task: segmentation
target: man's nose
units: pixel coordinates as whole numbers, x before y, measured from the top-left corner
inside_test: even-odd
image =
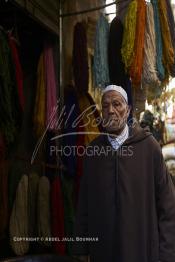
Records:
[[[109,107],[109,113],[112,114],[114,113],[114,109],[112,104],[110,104]]]

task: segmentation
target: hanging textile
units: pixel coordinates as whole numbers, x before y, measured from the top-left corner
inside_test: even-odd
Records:
[[[109,26],[108,22],[106,18],[102,13],[97,23],[95,37],[94,57],[94,63],[93,67],[95,83],[95,86],[97,86],[101,88],[105,88],[106,85],[109,84],[109,70],[108,63],[107,50],[108,46],[109,30]]]
[[[52,236],[55,237],[59,237],[59,239],[62,239],[64,236],[65,238],[64,219],[64,214],[63,197],[62,193],[61,186],[60,176],[57,175],[52,182],[51,187],[51,222]],[[65,254],[66,244],[64,241],[54,241],[53,243],[53,247],[55,252],[61,255],[63,255]]]
[[[133,59],[131,65],[130,71],[130,75],[132,80],[132,83],[133,85],[138,87],[140,85],[142,76],[142,72],[144,55],[144,44],[145,32],[146,12],[146,4],[145,0],[138,0],[137,13],[136,32],[136,36],[134,46],[133,55]]]
[[[18,91],[19,100],[22,110],[24,110],[24,106],[25,102],[23,90],[23,75],[21,66],[18,51],[16,41],[14,37],[9,33],[8,36],[9,40],[9,44],[12,54],[13,61],[15,66],[16,79],[17,83]]]
[[[42,176],[39,181],[38,192],[38,214],[37,218],[38,226],[38,236],[45,239],[51,237],[51,227],[50,208],[50,183],[47,177],[46,176]],[[51,243],[49,241],[40,242],[48,247]]]
[[[103,130],[102,121],[102,117],[101,119],[100,113],[97,108],[95,103],[92,97],[88,92],[86,95],[89,101],[90,105],[94,106],[96,108],[94,112],[94,116],[96,120],[96,123],[100,132],[104,131]]]
[[[44,53],[44,62],[45,66],[46,84],[47,88],[46,95],[46,102],[47,106],[46,115],[46,126],[49,126],[49,129],[52,130],[56,129],[57,122],[58,118],[57,105],[57,85],[56,78],[54,61],[53,54],[53,47],[48,44],[45,44]]]
[[[155,85],[159,85],[159,80],[157,75],[156,66],[156,46],[155,31],[154,18],[153,7],[151,3],[147,3],[146,10],[146,26],[145,33],[144,52],[143,72],[143,74],[142,83],[150,85],[150,88],[154,87]]]
[[[9,210],[11,211],[13,207],[16,193],[16,191],[18,187],[20,181],[22,178],[24,169],[27,172],[25,165],[27,163],[19,161],[15,159],[14,159],[10,166],[9,166],[8,183],[8,202]]]
[[[28,189],[28,200],[29,210],[28,212],[30,224],[29,222],[29,237],[36,237],[38,236],[37,221],[37,211],[38,207],[37,203],[38,193],[39,177],[40,178],[38,174],[34,172],[32,172],[29,174],[28,181],[29,182]]]
[[[154,18],[155,29],[156,39],[156,66],[159,79],[162,80],[165,78],[165,71],[162,60],[163,58],[163,47],[161,30],[160,19],[159,13],[158,4],[157,0],[151,0],[152,6],[153,4]]]
[[[122,45],[121,53],[122,55],[122,59],[124,63],[126,71],[129,69],[132,63],[133,59],[133,55],[135,42],[136,34],[136,27],[137,17],[138,1],[136,0],[134,0],[129,4],[127,13],[125,17],[124,24],[124,29]]]
[[[175,24],[174,17],[171,4],[170,1],[171,0],[166,0],[167,16],[169,28],[171,36],[171,41],[173,46],[174,54],[175,54]],[[175,55],[174,56],[174,62],[171,69],[171,76],[174,77],[175,77]]]
[[[65,220],[64,218],[65,228],[65,235],[71,237],[73,236],[74,222],[75,213],[74,204],[74,185],[75,183],[74,178],[63,176],[62,185],[62,189],[64,201],[64,214]],[[72,243],[68,241],[66,244],[66,253],[68,254],[72,254]]]
[[[109,39],[108,50],[109,70],[110,79],[110,83],[117,84],[115,85],[120,85],[125,89],[127,85],[127,81],[129,78],[126,73],[124,64],[122,60],[121,50],[122,46],[123,32],[123,27],[122,22],[117,18],[119,17],[115,17],[112,21],[110,27]]]
[[[77,166],[77,155],[73,153],[73,147],[76,146],[78,137],[79,135],[77,134],[78,124],[75,123],[76,119],[78,118],[80,114],[80,110],[79,108],[77,95],[74,88],[72,87],[71,87],[65,96],[65,108],[64,113],[65,111],[64,122],[64,127],[63,132],[64,134],[68,134],[67,136],[63,137],[63,147],[67,147],[68,144],[70,149],[71,154],[69,154],[69,150],[67,151],[69,155],[64,154],[63,157],[63,162],[66,167],[67,167],[68,173],[69,175],[73,176],[76,174]]]
[[[3,30],[0,30],[0,129],[5,138],[7,147],[8,146],[14,142],[17,135],[18,134],[21,123],[21,112],[19,102],[19,98],[17,92],[15,73],[15,70],[9,45],[8,38],[6,34]]]
[[[109,69],[110,78],[110,82],[114,84],[119,85],[123,87],[127,93],[128,97],[129,105],[132,106],[132,98],[131,83],[129,77],[126,73],[124,64],[122,60],[121,50],[122,46],[123,32],[123,26],[122,22],[117,18],[119,17],[115,17],[112,21],[110,27],[109,42],[108,49]],[[132,112],[130,112],[130,119],[132,116]],[[101,127],[100,130],[101,132]]]
[[[83,152],[83,148],[85,148],[85,137],[86,135],[84,133],[80,134],[81,132],[85,132],[84,124],[83,119],[81,119],[78,126],[77,132],[79,132],[79,133],[77,141],[77,147],[79,154],[77,156],[77,167],[75,179],[75,207],[77,206],[79,193],[80,183],[81,178],[83,174],[83,157],[82,159]]]
[[[88,58],[87,43],[87,39],[85,25],[82,23],[78,22],[75,26],[74,29],[73,48],[73,70],[75,86],[78,91],[79,92],[84,93],[88,91],[88,82],[89,78],[88,65]]]
[[[44,61],[44,57],[43,52],[40,56],[37,69],[37,82],[36,97],[35,101],[34,118],[34,127],[36,135],[39,137],[42,135],[46,127],[45,124],[46,103],[46,91],[45,74]]]
[[[95,106],[93,106],[90,104],[86,95],[82,95],[78,100],[79,106],[81,113],[83,113],[82,118],[83,123],[85,132],[86,132],[85,139],[85,145],[87,145],[100,134],[98,126],[96,125],[96,121],[93,113],[95,108]],[[92,132],[94,133],[91,133]]]
[[[86,144],[90,142],[89,141],[87,142],[88,139],[87,138],[88,134],[79,134],[78,137],[77,142],[77,146],[79,154],[78,153],[77,160],[77,168],[75,180],[75,207],[77,204],[78,198],[80,185],[80,181],[83,174],[83,157],[82,159],[84,149]],[[102,120],[94,102],[93,99],[89,93],[87,93],[85,98],[83,99],[86,100],[87,105],[89,102],[89,106],[92,106],[93,110],[93,114],[90,123],[91,123],[92,120],[95,125],[95,130],[91,130],[91,128],[89,129],[90,133],[92,131],[96,131],[97,128],[99,132],[102,132],[103,130],[102,124]],[[86,126],[83,125],[87,122],[86,121],[83,117],[79,123],[77,132],[88,132],[88,130]],[[91,139],[91,135],[89,133],[89,139]],[[90,126],[91,125],[89,123],[89,128]],[[88,104],[87,107],[88,109]],[[94,117],[94,121],[93,119]]]
[[[4,237],[5,233],[6,228],[7,230],[8,216],[8,169],[6,159],[6,149],[4,140],[2,135],[0,134],[0,174],[0,216],[1,220],[0,227],[0,239]]]
[[[20,241],[16,241],[12,238],[16,237],[19,238],[19,237],[23,237],[25,238],[29,236],[28,233],[28,223],[29,225],[28,216],[28,177],[27,175],[23,175],[20,181],[17,189],[15,201],[13,206],[12,213],[10,219],[10,229],[9,227],[10,234],[10,243],[15,254],[18,255],[23,255],[27,253],[29,249],[29,242],[24,240]]]
[[[158,4],[160,16],[160,21],[162,34],[163,48],[163,64],[167,75],[170,75],[174,62],[174,50],[172,44],[170,31],[168,21],[166,4],[165,0],[158,0]]]

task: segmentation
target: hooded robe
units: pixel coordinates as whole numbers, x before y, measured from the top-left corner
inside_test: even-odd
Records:
[[[151,133],[139,127],[135,126],[130,132],[130,136],[118,150],[113,150],[106,135],[100,135],[90,143],[84,159],[84,172],[81,181],[79,199],[76,217],[75,230],[75,236],[73,244],[73,248],[74,254],[85,255],[90,254],[90,262],[156,262],[160,261],[175,262],[175,190],[170,177],[166,169],[162,155],[160,146],[153,137]],[[96,149],[94,152],[92,157],[92,149]],[[83,237],[83,239],[79,239],[75,237]]]

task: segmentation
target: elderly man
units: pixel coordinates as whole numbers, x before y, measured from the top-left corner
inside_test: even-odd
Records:
[[[128,99],[125,90],[121,87],[110,85],[104,91],[102,98],[102,112],[106,134],[101,134],[90,144],[91,150],[95,148],[93,157],[87,153],[84,159],[84,173],[82,177],[75,226],[75,239],[73,247],[74,254],[78,255],[86,261],[89,254],[91,262],[175,262],[175,191],[170,177],[167,172],[159,145],[150,133],[135,124],[132,126],[127,126],[127,119],[129,114]]]

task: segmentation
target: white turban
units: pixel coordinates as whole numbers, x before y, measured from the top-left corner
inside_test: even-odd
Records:
[[[115,91],[119,93],[125,100],[128,104],[128,97],[126,92],[121,86],[113,85],[108,85],[103,91],[103,96],[106,92],[111,91]]]

